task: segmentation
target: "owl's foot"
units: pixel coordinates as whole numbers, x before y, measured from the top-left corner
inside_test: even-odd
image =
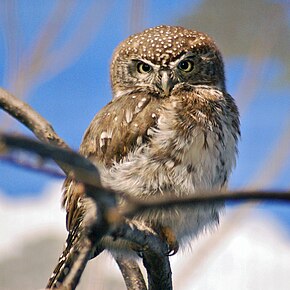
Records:
[[[177,240],[175,235],[170,227],[162,226],[160,228],[160,232],[161,236],[166,242],[168,246],[168,251],[166,254],[166,255],[171,256],[175,255],[178,251],[179,247],[179,244]]]

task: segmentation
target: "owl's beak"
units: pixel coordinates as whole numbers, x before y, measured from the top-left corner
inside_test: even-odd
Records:
[[[161,87],[164,92],[166,96],[168,96],[174,85],[173,81],[170,76],[170,71],[168,70],[162,70],[160,71],[161,79]]]

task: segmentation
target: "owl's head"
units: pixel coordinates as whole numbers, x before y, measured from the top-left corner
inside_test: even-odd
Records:
[[[131,92],[145,91],[161,97],[168,96],[175,85],[179,84],[215,86],[223,90],[225,89],[224,71],[224,67],[221,55],[213,40],[206,34],[181,27],[163,25],[148,29],[140,33],[132,35],[122,42],[116,49],[113,56],[111,67],[111,80],[114,97],[118,97]]]

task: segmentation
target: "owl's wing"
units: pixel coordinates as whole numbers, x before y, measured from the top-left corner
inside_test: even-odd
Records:
[[[91,160],[105,165],[107,167],[112,166],[113,162],[119,162],[127,156],[128,152],[132,151],[150,141],[150,128],[156,127],[162,101],[148,95],[140,94],[131,95],[125,96],[115,99],[106,105],[94,118],[85,133],[80,149],[80,153]],[[81,218],[83,213],[83,206],[80,206],[80,199],[82,199],[83,193],[78,191],[78,187],[75,186],[76,182],[67,177],[64,186],[64,190],[63,203],[67,212],[67,226],[68,230],[74,230]]]
[[[80,148],[80,153],[89,159],[93,159],[108,166],[111,166],[113,162],[118,162],[127,155],[128,152],[148,141],[148,129],[155,126],[156,124],[158,112],[158,103],[155,98],[148,96],[144,97],[142,96],[135,95],[118,98],[112,101],[97,114],[86,131]]]

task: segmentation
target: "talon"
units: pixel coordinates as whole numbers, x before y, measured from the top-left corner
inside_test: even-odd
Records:
[[[168,251],[164,254],[168,256],[172,256],[174,255],[178,252],[179,248],[179,244],[174,233],[173,232],[171,228],[167,227],[162,227],[161,225],[160,229],[160,233],[163,239],[165,239],[166,242],[168,246]]]
[[[136,244],[132,244],[131,247],[131,248],[137,255],[139,257],[143,259],[144,255],[144,248],[143,248]]]
[[[140,251],[136,252],[136,253],[138,256],[139,257],[142,259],[144,258],[144,253]]]
[[[166,254],[167,256],[171,256],[175,255],[178,251],[179,249],[179,245],[177,241],[176,242],[174,245],[169,245],[168,243],[168,248],[169,248],[168,252]]]

